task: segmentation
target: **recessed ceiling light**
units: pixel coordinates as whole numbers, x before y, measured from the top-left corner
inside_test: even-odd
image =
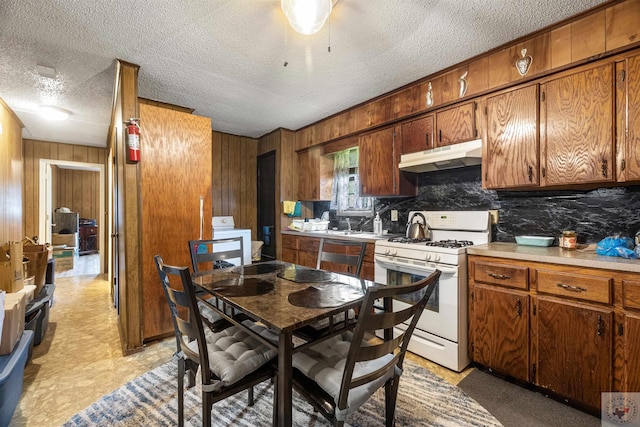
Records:
[[[38,109],[39,113],[46,119],[52,121],[60,121],[65,120],[69,117],[70,113],[68,110],[63,109],[59,107],[47,105],[41,105]]]

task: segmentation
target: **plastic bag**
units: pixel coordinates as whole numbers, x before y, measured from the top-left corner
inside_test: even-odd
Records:
[[[633,250],[634,246],[634,243],[632,239],[627,237],[612,236],[610,237],[606,237],[596,244],[596,254],[601,255],[628,258],[638,258],[637,253]]]

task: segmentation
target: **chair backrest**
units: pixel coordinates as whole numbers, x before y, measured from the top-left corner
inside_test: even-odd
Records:
[[[182,351],[185,356],[194,363],[199,364],[202,371],[203,384],[209,384],[208,380],[211,376],[208,351],[206,345],[203,322],[198,309],[194,286],[191,279],[188,267],[178,267],[166,265],[158,254],[154,259],[169,305],[175,329],[178,351]],[[191,349],[188,344],[197,339],[198,348],[197,352]]]
[[[234,238],[227,238],[208,240],[189,240],[189,247],[192,263],[192,267],[195,272],[209,270],[216,268],[215,263],[235,259],[240,259],[242,264],[243,250],[243,241],[242,237],[236,237]]]
[[[344,408],[347,402],[349,390],[388,374],[389,370],[402,367],[408,344],[417,323],[430,297],[438,283],[441,271],[437,270],[426,278],[410,284],[394,286],[375,286],[368,289],[363,300],[347,358],[338,401],[338,408]],[[359,362],[377,359],[390,354],[395,354],[383,366],[374,371],[356,378],[353,377],[355,366]],[[374,309],[375,301],[380,298],[390,298],[404,296],[403,302],[412,301],[409,307],[393,311],[386,312]],[[388,329],[408,321],[408,326],[404,332],[398,335],[397,330],[388,338],[372,343],[365,340],[365,334],[372,334],[381,329]]]
[[[316,268],[320,269],[323,262],[337,264],[346,265],[349,270],[345,273],[359,278],[366,249],[366,242],[362,242],[346,240],[336,240],[321,238],[320,242]]]

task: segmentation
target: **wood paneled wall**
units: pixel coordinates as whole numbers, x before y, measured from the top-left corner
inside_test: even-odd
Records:
[[[100,172],[81,170],[67,169],[56,166],[52,168],[52,205],[53,209],[64,206],[69,208],[73,212],[78,212],[81,218],[89,218],[96,219],[99,225],[103,224],[100,212]]]
[[[25,139],[23,142],[24,158],[23,166],[24,172],[24,232],[26,236],[34,236],[39,234],[39,214],[40,210],[39,201],[40,159],[71,161],[85,163],[101,164],[106,165],[106,148],[92,147]],[[91,201],[85,202],[99,205],[99,192],[97,189],[95,193],[87,196]],[[85,204],[78,192],[75,197],[79,207]],[[99,224],[103,223],[104,219],[101,214],[95,216]],[[82,187],[76,184],[76,192]]]
[[[237,228],[251,229],[253,239],[257,239],[257,216],[256,212],[257,194],[257,162],[258,140],[250,138],[212,131],[212,185],[213,197],[212,216],[233,216]],[[211,224],[209,218],[208,226],[211,233]]]
[[[212,210],[212,180],[211,119],[178,111],[145,104],[140,104],[141,141],[140,188],[142,216],[141,221],[141,241],[143,277],[143,333],[145,342],[172,333],[173,325],[163,289],[153,259],[154,255],[161,255],[167,264],[185,266],[191,265],[188,240],[199,239],[200,223],[200,196],[204,196],[204,238],[211,238],[210,214]],[[228,168],[240,170],[241,159],[237,159]],[[230,186],[238,185],[234,181]]]
[[[23,157],[22,150],[22,123],[8,106],[0,98],[0,220],[0,246],[9,241],[21,241],[23,237],[23,203],[23,171],[21,166]]]

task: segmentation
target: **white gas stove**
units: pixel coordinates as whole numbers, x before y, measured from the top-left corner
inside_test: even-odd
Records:
[[[429,230],[427,239],[417,240],[402,238],[393,238],[389,240],[377,240],[375,244],[375,281],[390,286],[414,282],[427,276],[437,269],[442,272],[438,285],[433,293],[410,341],[409,350],[419,355],[458,372],[465,368],[470,361],[467,355],[467,278],[466,247],[488,243],[491,239],[490,216],[488,211],[411,211],[409,219],[416,213],[424,215]],[[394,306],[402,307],[406,304],[394,299]]]

